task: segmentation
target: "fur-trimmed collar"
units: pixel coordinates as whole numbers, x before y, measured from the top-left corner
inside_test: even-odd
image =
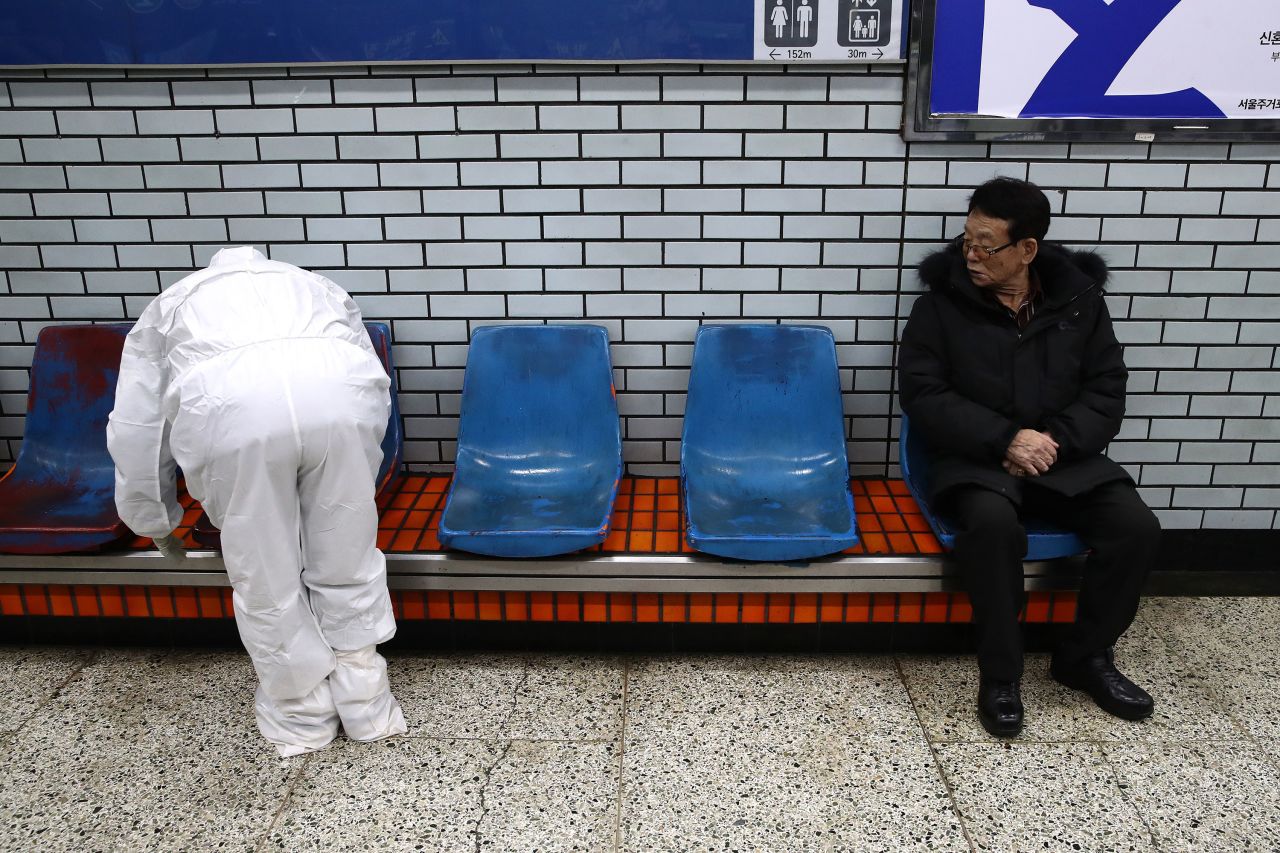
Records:
[[[1041,242],[1037,256],[1032,265],[1051,304],[1065,302],[1087,290],[1096,288],[1101,292],[1110,277],[1106,262],[1096,252],[1071,250],[1057,243]],[[933,290],[941,291],[956,288],[975,298],[979,292],[969,278],[964,260],[956,247],[952,245],[929,255],[919,264],[918,273],[925,285]]]

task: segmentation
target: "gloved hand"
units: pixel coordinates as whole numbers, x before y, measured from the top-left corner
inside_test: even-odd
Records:
[[[186,548],[179,538],[170,534],[164,536],[155,538],[153,541],[159,551],[165,556],[170,559],[177,560],[184,560],[186,557]]]

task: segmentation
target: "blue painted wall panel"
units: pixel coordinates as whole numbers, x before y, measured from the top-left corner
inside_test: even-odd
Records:
[[[0,7],[0,65],[181,64],[502,60],[751,60],[754,6],[749,0],[701,0],[695,4],[664,1],[601,2],[597,0],[468,0],[454,3],[447,0],[42,0],[38,2],[5,1]]]

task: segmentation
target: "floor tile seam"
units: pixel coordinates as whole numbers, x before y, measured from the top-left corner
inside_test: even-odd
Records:
[[[479,787],[477,794],[480,809],[480,813],[475,822],[475,826],[471,833],[474,837],[474,848],[477,853],[481,853],[483,845],[483,837],[481,831],[481,827],[485,818],[491,810],[486,803],[486,793],[494,772],[502,762],[506,759],[514,745],[515,741],[508,741],[491,764],[482,771],[483,779]]]
[[[1280,771],[1280,760],[1271,757],[1271,754],[1258,739],[1251,727],[1247,726],[1238,715],[1236,710],[1238,703],[1228,702],[1211,680],[1206,679],[1202,680],[1202,688],[1212,699],[1215,706],[1221,710],[1241,734],[1243,740],[1251,742]]]
[[[1257,746],[1257,742],[1250,738],[1198,738],[1178,737],[1139,739],[1135,738],[1123,739],[1104,739],[1088,737],[1068,739],[1027,738],[1020,737],[1007,741],[1008,746],[1049,746],[1092,745],[1101,749],[1110,747],[1134,745],[1143,746],[1177,746],[1242,745]],[[990,739],[977,736],[971,738],[951,738],[941,737],[932,739],[933,743],[945,746],[960,745],[983,745],[1002,746],[1006,744],[994,742]]]
[[[618,737],[618,757],[613,842],[612,853],[618,853],[622,850],[621,821],[624,798],[623,783],[625,767],[626,747],[627,715],[630,664],[630,660],[623,660],[622,696],[620,722]]]
[[[1018,738],[1007,742],[996,742],[985,736],[976,736],[972,738],[956,738],[936,737],[931,739],[926,736],[926,741],[939,746],[980,746],[1017,748],[1027,746],[1051,747],[1056,746],[1091,745],[1101,749],[1135,745],[1152,747],[1161,746],[1241,746],[1261,749],[1256,741],[1250,738],[1203,738],[1115,739],[1078,738],[1072,739]],[[511,740],[533,742],[589,743],[596,744],[617,743],[619,739],[596,739],[566,740],[527,738],[433,738],[421,735],[420,739],[449,740]],[[867,736],[849,735],[847,739],[856,745],[870,747],[886,741],[892,741],[900,732],[886,732],[880,735]],[[774,741],[762,739],[740,742],[760,746]],[[635,737],[636,732],[632,730],[632,742],[646,740],[642,737]],[[786,742],[780,737],[777,741]]]
[[[254,853],[262,853],[267,850],[271,838],[276,828],[291,804],[292,797],[298,785],[305,776],[306,770],[317,753],[313,752],[305,755],[297,768],[292,771],[290,780],[279,805],[271,820],[261,836],[253,847]]]
[[[1110,760],[1105,750],[1099,746],[1095,745],[1099,757],[1113,780],[1116,789],[1124,801],[1128,803],[1138,816],[1147,832],[1151,845],[1152,850],[1159,851],[1164,849],[1158,840],[1152,828],[1152,821],[1145,812],[1130,795],[1127,788],[1122,782],[1116,767]]]
[[[1263,756],[1264,761],[1280,772],[1280,753],[1274,754],[1262,742],[1250,727],[1246,726],[1237,714],[1234,705],[1218,699],[1218,693],[1211,685],[1205,687],[1215,698],[1226,715],[1244,736],[1237,740],[1226,740],[1204,741],[1208,743],[1217,743],[1221,742],[1236,743],[1248,743]]]
[[[465,737],[461,736],[447,736],[409,733],[400,736],[407,740],[416,741],[429,741],[467,743],[517,743],[588,744],[605,745],[618,743],[619,737],[569,738],[551,738],[520,736],[515,736],[504,734],[497,734],[486,736]]]
[[[1258,746],[1266,762],[1270,764],[1279,774],[1280,772],[1280,750],[1273,754],[1270,750]]]
[[[705,731],[711,734],[730,732],[733,736],[733,744],[744,749],[759,749],[773,747],[802,746],[806,743],[812,744],[821,743],[825,739],[816,737],[803,740],[788,736],[785,731],[770,737],[753,736],[729,725],[709,729]],[[826,733],[826,740],[838,738],[852,746],[870,750],[882,745],[896,743],[901,737],[922,736],[919,726],[909,727],[905,726],[897,730],[887,730],[879,734],[869,735],[857,733],[834,731]],[[658,733],[631,728],[627,741],[637,748],[644,746],[670,746],[678,741],[693,746],[705,743],[703,739],[688,736],[683,732],[672,733],[668,732]]]
[[[907,695],[908,701],[916,717],[918,727],[933,760],[938,777],[946,792],[954,815],[971,853],[977,853],[979,848],[971,834],[953,787],[942,764],[940,757],[926,727],[917,705],[908,680],[905,675],[899,658],[895,655],[893,659],[897,675]]]
[[[500,730],[507,731],[519,705],[521,693],[527,688],[531,672],[531,662],[528,656],[522,656],[521,661],[521,670],[520,677],[513,689],[510,706],[505,717],[499,725]]]
[[[83,670],[98,659],[100,653],[100,649],[89,649],[87,654],[69,674],[65,676],[55,689],[30,711],[24,719],[14,728],[3,733],[11,736],[16,740],[18,735],[42,710],[53,702],[72,681],[76,679]]]
[[[500,751],[495,759],[483,772],[483,779],[477,793],[480,810],[480,814],[476,819],[474,828],[471,832],[476,853],[480,853],[483,845],[482,824],[490,809],[486,803],[486,793],[494,772],[507,757],[516,743],[516,739],[508,737],[504,740]],[[527,688],[531,672],[530,659],[527,655],[521,657],[521,674],[512,691],[509,709],[498,728],[507,731],[519,705],[521,693]]]
[[[1196,672],[1199,668],[1195,661],[1184,651],[1181,641],[1173,637],[1170,631],[1160,629],[1156,623],[1142,614],[1141,618],[1165,646],[1170,653],[1181,666],[1184,672]],[[1209,696],[1215,706],[1224,713],[1240,733],[1247,739],[1254,740],[1253,732],[1242,723],[1234,711],[1234,704],[1227,701],[1209,678],[1198,678],[1200,688]]]

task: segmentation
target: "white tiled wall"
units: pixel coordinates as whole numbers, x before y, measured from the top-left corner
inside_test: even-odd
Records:
[[[1280,144],[904,144],[898,133],[904,75],[899,68],[731,66],[501,66],[364,69],[8,72],[0,89],[0,456],[17,454],[33,340],[45,323],[135,318],[152,296],[230,243],[255,243],[271,256],[321,271],[357,296],[368,318],[392,322],[411,462],[427,467],[451,460],[468,334],[480,323],[592,321],[609,327],[630,468],[635,474],[675,472],[692,336],[700,321],[818,322],[832,327],[838,341],[854,473],[896,475],[893,360],[897,326],[919,289],[911,267],[958,230],[970,188],[997,173],[1031,179],[1050,191],[1056,216],[1050,237],[1100,249],[1116,271],[1109,299],[1132,371],[1129,419],[1110,452],[1138,476],[1145,496],[1170,527],[1280,528]]]

